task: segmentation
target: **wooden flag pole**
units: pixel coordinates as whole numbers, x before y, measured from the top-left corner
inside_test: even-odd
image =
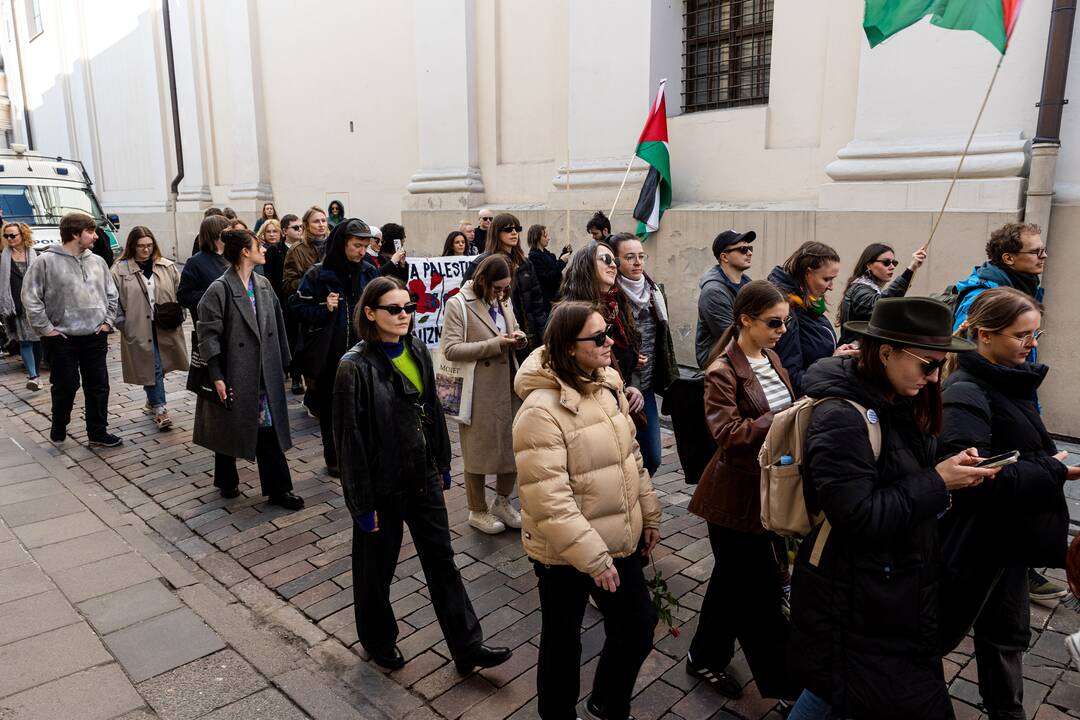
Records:
[[[634,159],[637,157],[636,154],[632,154],[625,172],[610,213],[609,214],[609,220],[614,216],[619,199],[627,181]]]
[[[1003,62],[1005,55],[1001,54],[998,61],[972,128],[947,191],[944,201],[932,227],[929,237],[922,249],[928,250],[942,219],[953,190],[958,180],[965,159],[969,151],[978,126],[989,99],[993,87]]]

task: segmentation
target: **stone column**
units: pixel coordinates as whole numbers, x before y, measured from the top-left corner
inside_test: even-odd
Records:
[[[257,213],[263,202],[272,199],[266,138],[264,93],[260,57],[260,39],[255,0],[234,0],[220,6],[219,12],[234,32],[230,33],[230,40],[222,50],[227,69],[226,75],[232,112],[231,144],[233,176],[230,180],[228,196],[237,210]]]
[[[415,61],[419,166],[407,187],[410,197],[405,201],[408,209],[464,209],[483,202],[484,187],[479,167],[476,90],[475,0],[416,0],[414,4]]]

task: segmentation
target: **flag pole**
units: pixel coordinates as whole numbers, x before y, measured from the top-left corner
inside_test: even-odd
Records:
[[[928,250],[942,219],[953,190],[958,180],[964,161],[967,156],[980,121],[987,104],[993,87],[1003,62],[1005,56],[1003,52],[999,58],[983,99],[974,124],[968,138],[949,186],[942,206],[934,222],[928,239],[921,249]]]
[[[628,163],[627,168],[612,206],[611,212],[609,214],[609,219],[613,217],[616,210],[617,204],[628,178],[634,160],[637,156],[636,153],[631,155],[631,157]]]

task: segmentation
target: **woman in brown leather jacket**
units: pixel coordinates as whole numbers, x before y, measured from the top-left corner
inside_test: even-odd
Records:
[[[767,281],[749,282],[737,295],[733,309],[734,322],[713,348],[705,376],[705,417],[718,449],[703,473],[688,509],[706,520],[715,563],[687,661],[687,672],[712,683],[720,693],[732,698],[741,694],[741,686],[727,671],[738,638],[762,696],[793,701],[800,691],[790,683],[786,665],[788,622],[782,609],[781,541],[761,526],[760,514],[758,453],[776,413],[791,404],[794,393],[780,358],[772,349],[785,332],[790,307],[783,294]]]

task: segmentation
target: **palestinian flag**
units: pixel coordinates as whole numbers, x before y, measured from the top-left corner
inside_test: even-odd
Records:
[[[641,134],[634,154],[649,164],[650,168],[633,212],[633,217],[638,220],[637,235],[643,238],[659,229],[660,219],[671,203],[671,178],[666,119],[666,108],[664,90],[667,80],[661,80],[658,92],[649,117]]]
[[[931,23],[942,28],[974,31],[986,38],[1000,53],[1004,54],[1017,19],[1022,0],[865,0],[864,29],[872,48],[896,33],[914,24],[928,15],[932,16]]]

